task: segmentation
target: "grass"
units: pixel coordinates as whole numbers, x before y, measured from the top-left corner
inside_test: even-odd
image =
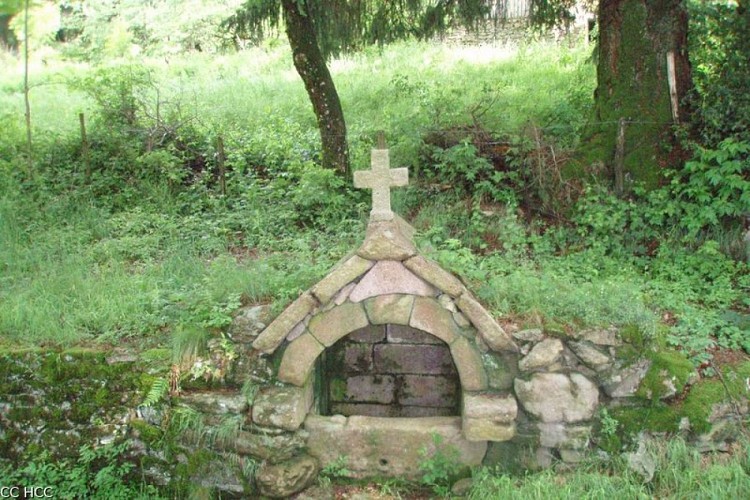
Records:
[[[750,450],[745,442],[736,447],[733,455],[716,455],[704,457],[681,440],[677,439],[664,443],[650,443],[648,451],[655,461],[655,475],[649,482],[632,470],[620,459],[604,467],[599,463],[584,464],[571,472],[549,470],[528,475],[522,478],[494,474],[487,469],[481,470],[475,478],[475,484],[469,495],[470,499],[500,498],[517,499],[558,499],[576,498],[599,499],[697,498],[702,499],[744,498],[750,495]]]
[[[189,322],[219,327],[229,316],[230,302],[286,301],[311,284],[358,240],[366,207],[355,206],[356,223],[341,221],[340,208],[332,215],[340,241],[322,240],[300,216],[315,208],[306,197],[297,197],[289,210],[267,210],[275,201],[259,190],[237,191],[229,204],[203,195],[185,200],[154,183],[131,189],[132,194],[118,198],[112,188],[24,194],[24,187],[9,179],[16,160],[7,155],[0,207],[0,266],[3,270],[0,292],[0,334],[7,339],[33,343],[155,338]],[[50,60],[48,66],[33,65],[32,113],[37,150],[63,151],[58,142],[77,144],[79,111],[86,111],[91,140],[109,140],[104,122],[98,121],[96,111],[119,105],[101,82],[112,71],[124,78],[146,78],[134,91],[146,124],[159,98],[161,112],[208,135],[226,134],[228,162],[240,170],[248,161],[295,165],[299,156],[318,149],[314,117],[286,46],[265,47],[223,56],[197,55],[160,60],[119,60],[101,68]],[[510,133],[524,120],[543,121],[579,78],[592,84],[591,67],[581,64],[586,52],[540,45],[517,52],[497,49],[477,51],[411,42],[334,61],[332,67],[348,120],[355,166],[364,168],[369,162],[369,149],[375,130],[387,129],[394,164],[420,164],[421,135],[435,126],[472,123],[468,111],[479,103],[496,102],[482,118],[498,134]],[[11,71],[0,76],[0,101],[7,123],[0,144],[23,145],[23,115],[20,73]],[[77,157],[55,152],[50,161],[58,172]],[[329,191],[321,191],[322,203],[330,203]],[[134,160],[123,160],[123,168],[130,168]],[[322,181],[312,173],[308,184]]]
[[[35,64],[32,108],[39,180],[28,182],[16,175],[24,168],[21,78],[17,70],[0,75],[0,100],[6,125],[0,137],[0,336],[16,341],[56,343],[127,338],[150,341],[167,337],[187,324],[219,331],[239,304],[272,300],[280,307],[317,280],[362,238],[369,197],[313,163],[319,148],[314,116],[286,46],[269,42],[262,47],[227,55],[196,54],[155,59],[118,59],[97,67],[51,60],[46,68]],[[561,151],[574,147],[591,104],[595,72],[586,45],[570,48],[540,43],[513,49],[494,47],[473,48],[406,42],[334,60],[331,66],[346,113],[354,168],[366,168],[376,130],[386,130],[393,166],[411,166],[413,185],[394,194],[393,206],[419,228],[421,249],[466,279],[495,313],[535,324],[568,326],[635,325],[645,334],[654,333],[663,312],[681,317],[672,330],[672,342],[700,352],[713,345],[712,334],[719,331],[726,347],[750,345],[746,333],[721,318],[740,301],[747,286],[746,267],[729,264],[721,252],[681,250],[634,258],[624,215],[635,209],[625,200],[603,206],[600,197],[578,207],[568,227],[539,220],[529,223],[515,214],[518,195],[512,182],[495,186],[484,194],[435,194],[425,180],[441,182],[424,140],[427,132],[474,126],[475,120],[498,141],[523,140],[527,123],[542,129],[547,141]],[[86,110],[95,169],[90,185],[83,182],[77,112]],[[229,172],[227,197],[217,195],[215,183],[215,138],[224,135]],[[165,123],[171,138],[165,149],[144,153],[147,134]],[[117,125],[118,112],[131,96],[136,101],[136,130]],[[481,213],[488,194],[512,201],[495,216]],[[456,179],[474,172],[478,165],[458,154],[452,168]],[[162,122],[154,121],[158,101]],[[527,167],[515,165],[521,178]],[[133,91],[120,94],[121,84]]]

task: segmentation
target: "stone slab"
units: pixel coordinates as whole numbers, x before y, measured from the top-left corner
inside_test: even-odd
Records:
[[[389,295],[381,295],[373,297],[364,301],[365,309],[371,324],[376,325],[389,324],[408,325],[414,301],[414,297],[410,295],[393,294]]]
[[[337,395],[331,394],[331,401],[370,403],[389,404],[394,403],[396,389],[394,376],[388,375],[357,375],[346,378],[346,392],[342,395],[344,399],[338,399]]]
[[[457,456],[457,462],[468,467],[480,465],[487,449],[487,442],[471,442],[463,438],[460,417],[394,418],[384,418],[361,416],[343,417],[339,416],[329,417],[309,415],[305,422],[305,429],[309,432],[308,453],[319,459],[322,466],[334,463],[342,456],[346,457],[346,468],[351,478],[388,477],[397,477],[415,480],[420,479],[425,472],[418,466],[425,461],[424,452],[428,458],[436,453],[435,436],[440,438],[440,448],[443,454],[450,454],[452,449]]]
[[[450,349],[454,363],[458,371],[462,388],[464,391],[481,391],[486,389],[488,385],[487,375],[482,363],[481,355],[477,349],[465,337],[460,337],[454,343],[450,345]]]
[[[252,344],[254,348],[265,353],[271,353],[281,344],[289,332],[313,310],[317,305],[317,301],[309,292],[305,292],[291,304],[265,328],[258,337]]]
[[[528,381],[517,378],[514,385],[517,398],[526,411],[544,423],[551,423],[555,422],[572,423],[592,419],[598,406],[599,394],[597,386],[581,374],[575,373],[568,375],[560,373],[535,373]]]
[[[518,348],[509,335],[499,326],[488,312],[466,291],[459,298],[457,304],[462,313],[466,316],[477,329],[482,337],[491,349],[497,351],[501,351],[518,352]]]
[[[430,334],[405,325],[397,325],[389,324],[387,327],[387,336],[388,342],[394,343],[417,344],[421,344],[446,345],[443,341],[436,337]]]
[[[431,374],[435,375],[455,373],[450,351],[446,346],[432,345],[409,345],[381,344],[374,346],[374,364],[376,373],[387,374]]]
[[[582,362],[591,368],[598,370],[611,364],[613,360],[607,355],[602,352],[587,341],[582,341],[580,342],[568,342],[569,347]]]
[[[401,294],[421,296],[435,296],[437,292],[433,287],[412,273],[400,262],[393,260],[384,260],[379,262],[369,271],[363,277],[348,297],[353,302],[359,302],[374,296],[392,294]]]
[[[544,335],[542,329],[534,328],[517,331],[511,335],[517,340],[524,342],[539,342],[544,339]]]
[[[368,373],[372,371],[373,367],[373,358],[372,345],[364,343],[353,343],[349,342],[344,347],[344,373]]]
[[[516,398],[510,394],[482,393],[475,393],[463,392],[463,415],[470,418],[485,419],[504,424],[509,424],[516,420],[518,408]]]
[[[310,290],[320,302],[322,304],[326,304],[344,287],[374,266],[374,262],[370,260],[364,259],[355,254],[334,269]]]
[[[455,298],[460,296],[466,289],[462,282],[457,278],[443,269],[436,263],[418,255],[404,261],[404,265],[415,274],[438,289]]]
[[[516,434],[516,427],[515,423],[505,424],[482,418],[470,418],[464,417],[462,421],[464,437],[469,441],[474,441],[485,442],[489,441],[498,442],[507,441],[513,439]]]
[[[351,332],[370,325],[362,304],[345,303],[329,310],[317,314],[311,318],[308,327],[309,332],[324,346],[329,347],[337,341]]]
[[[357,251],[357,255],[368,260],[391,260],[402,261],[416,255],[417,251],[411,237],[408,224],[397,217],[390,221],[372,222],[368,225],[364,242]]]
[[[623,345],[623,343],[619,335],[618,329],[614,327],[604,329],[600,328],[586,330],[579,332],[578,337],[582,340],[590,342],[597,345],[616,347]]]
[[[582,450],[588,448],[592,427],[587,425],[567,425],[563,423],[537,423],[540,435],[540,445],[544,447],[553,448],[561,448],[572,450]]]
[[[429,333],[433,335],[449,345],[455,341],[460,335],[460,330],[454,320],[452,313],[441,306],[437,300],[430,298],[416,297],[409,324],[412,327]]]
[[[290,459],[305,447],[305,441],[306,433],[303,431],[292,433],[284,433],[277,435],[268,435],[248,432],[246,431],[238,431],[231,441],[227,442],[217,439],[216,443],[225,451],[233,451],[241,455],[250,455],[257,459],[266,460],[276,463]]]
[[[309,382],[302,387],[291,386],[277,387],[266,387],[260,390],[255,399],[252,410],[252,419],[255,424],[266,427],[274,427],[290,431],[295,431],[301,426],[313,403],[313,393],[312,382]]]
[[[382,325],[372,325],[357,330],[351,333],[347,338],[349,341],[364,343],[376,343],[384,341],[386,337],[386,327]]]
[[[531,371],[541,369],[549,368],[556,363],[560,361],[564,348],[562,341],[555,338],[548,338],[536,344],[525,357],[519,361],[519,369],[523,371]]]
[[[353,415],[378,417],[399,418],[416,418],[442,416],[456,416],[458,412],[457,408],[438,407],[403,406],[391,405],[364,404],[350,403],[333,403],[331,406],[331,414],[334,415],[355,416]]]
[[[400,379],[401,383],[397,397],[398,403],[402,405],[455,408],[457,405],[459,386],[457,377],[443,376],[403,375]]]
[[[313,369],[315,361],[324,350],[324,346],[317,341],[311,334],[305,333],[289,344],[284,354],[279,368],[278,377],[280,381],[299,386],[305,385]]]
[[[185,393],[179,398],[180,402],[184,403],[201,412],[218,415],[231,414],[237,414],[245,412],[248,407],[246,396],[240,393],[230,392],[223,393],[221,392],[212,391],[210,392],[197,392]]]

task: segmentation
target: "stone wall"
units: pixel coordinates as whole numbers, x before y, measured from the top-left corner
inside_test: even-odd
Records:
[[[320,411],[326,415],[363,415],[385,417],[418,417],[460,415],[460,389],[457,372],[450,353],[449,346],[436,337],[408,326],[388,324],[370,326],[354,332],[334,345],[327,351],[323,367],[323,380],[328,398],[328,407]]]
[[[505,388],[496,392],[479,392],[462,398],[462,417],[446,417],[379,419],[375,417],[308,415],[315,395],[311,387],[280,386],[273,376],[281,354],[269,357],[259,356],[250,344],[269,321],[268,306],[253,306],[240,311],[225,340],[210,342],[207,353],[194,364],[225,369],[222,378],[194,379],[185,367],[181,395],[165,396],[150,407],[141,404],[155,382],[169,377],[170,350],[138,352],[48,351],[6,353],[0,357],[0,460],[19,466],[36,453],[47,451],[60,458],[72,457],[81,445],[101,446],[128,438],[133,459],[148,480],[176,488],[204,488],[221,492],[223,497],[284,496],[300,490],[314,481],[322,463],[348,455],[353,477],[368,477],[370,455],[377,452],[377,472],[384,475],[418,478],[420,471],[394,457],[431,450],[432,429],[468,463],[494,465],[510,470],[530,470],[561,460],[574,463],[593,450],[614,454],[627,452],[640,434],[683,435],[702,451],[720,450],[739,435],[747,415],[749,363],[721,366],[722,378],[699,379],[691,364],[679,353],[654,348],[636,329],[594,329],[566,333],[554,330],[530,329],[510,332],[520,348],[514,364],[486,347],[482,358],[488,368],[488,387]],[[514,438],[504,441],[466,441],[464,422],[477,417],[484,425],[510,417],[516,422]],[[613,431],[602,432],[603,418],[615,424]]]

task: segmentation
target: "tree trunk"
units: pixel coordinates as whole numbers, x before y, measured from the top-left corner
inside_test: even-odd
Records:
[[[16,36],[10,27],[10,22],[13,16],[6,14],[0,14],[0,49],[5,48],[14,53],[17,51],[18,43]]]
[[[597,73],[597,84],[593,119],[585,133],[582,148],[585,165],[599,161],[611,168],[615,154],[619,121],[624,118],[627,122],[623,165],[626,187],[634,182],[642,182],[648,188],[656,187],[660,180],[660,169],[667,167],[677,167],[684,159],[684,153],[675,135],[673,126],[688,122],[689,110],[686,97],[692,86],[691,72],[687,49],[688,17],[682,0],[601,0],[598,13],[599,33]],[[674,54],[672,85],[671,95],[668,58],[670,53]]]
[[[338,95],[324,58],[318,44],[311,17],[299,9],[306,9],[306,1],[292,0],[282,0],[286,30],[292,51],[294,64],[303,81],[315,113],[321,137],[322,147],[322,162],[324,166],[333,168],[349,176],[350,172],[345,120]]]

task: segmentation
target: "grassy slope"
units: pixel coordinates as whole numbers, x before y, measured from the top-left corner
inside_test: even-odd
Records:
[[[309,285],[355,241],[346,234],[342,242],[318,250],[307,247],[313,235],[296,234],[291,242],[275,243],[264,227],[285,224],[268,214],[256,224],[257,234],[244,235],[258,247],[291,245],[296,258],[280,263],[278,258],[239,259],[230,251],[231,239],[223,227],[230,214],[220,211],[196,217],[181,213],[158,187],[143,197],[146,201],[114,214],[83,192],[32,201],[8,185],[0,202],[0,260],[3,270],[0,315],[0,334],[7,339],[32,342],[70,343],[80,339],[143,336],[170,329],[176,321],[199,321],[220,326],[229,303],[286,298]],[[409,43],[336,61],[332,65],[349,122],[354,162],[359,169],[368,166],[370,142],[376,130],[387,129],[394,163],[417,165],[422,135],[432,127],[468,124],[470,107],[491,97],[497,102],[483,118],[485,125],[501,134],[515,130],[526,120],[543,121],[580,79],[591,88],[590,67],[579,65],[586,52],[539,46],[516,52],[498,49],[475,50]],[[314,118],[285,47],[223,56],[194,55],[164,63],[160,60],[120,61],[112,64],[133,72],[146,67],[154,84],[144,88],[140,98],[153,106],[158,86],[164,113],[174,112],[208,135],[225,133],[230,162],[234,150],[259,145],[282,156],[292,148],[317,148]],[[81,88],[96,69],[59,63],[34,69],[32,97],[36,143],[76,142],[79,111],[87,114],[91,134],[96,132],[95,103]],[[22,98],[19,73],[5,73],[0,82],[0,104],[6,125],[1,139],[7,144],[22,144]]]

